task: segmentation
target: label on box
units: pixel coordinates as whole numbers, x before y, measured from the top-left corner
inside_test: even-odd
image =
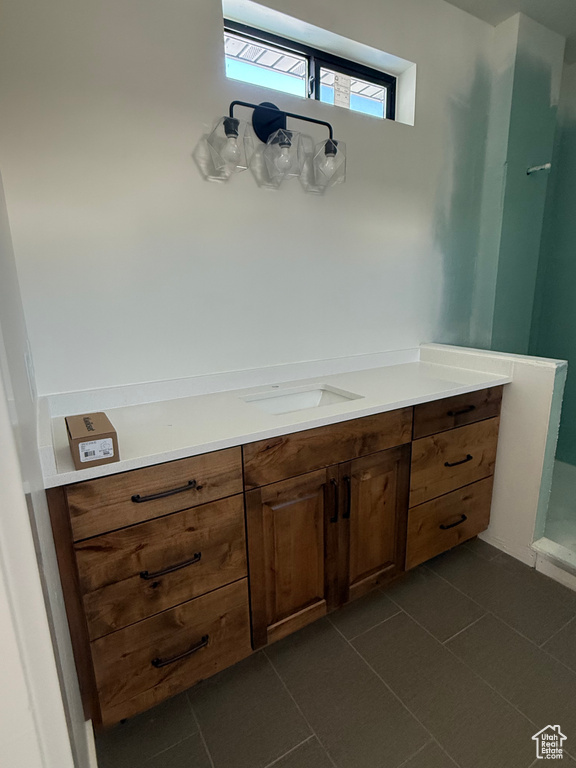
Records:
[[[113,438],[106,438],[97,440],[78,443],[80,459],[81,463],[89,462],[106,458],[110,458],[114,456]]]

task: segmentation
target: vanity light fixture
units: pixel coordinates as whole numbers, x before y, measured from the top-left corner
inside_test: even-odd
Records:
[[[345,180],[345,149],[342,143],[331,138],[317,145],[313,163],[316,185],[323,189],[329,186],[333,186]]]
[[[219,119],[211,133],[205,139],[214,169],[213,174],[205,173],[205,177],[214,180],[226,181],[234,174],[250,168],[259,186],[277,188],[286,178],[299,177],[305,191],[321,194],[326,188],[345,181],[346,152],[344,143],[334,139],[331,123],[302,115],[283,111],[271,102],[256,104],[240,101],[234,101],[230,104],[229,115]],[[328,129],[329,138],[315,146],[310,137],[286,127],[287,117],[323,126]],[[239,107],[252,109],[251,127],[248,122],[235,117],[234,110]],[[254,135],[266,146],[255,146]]]
[[[303,161],[301,143],[301,135],[296,132],[281,128],[268,137],[263,153],[268,174],[271,179],[279,184],[284,180],[291,177],[297,177],[301,175]]]
[[[247,169],[252,155],[254,142],[248,124],[233,117],[222,117],[216,124],[206,140],[214,168],[226,180],[233,174]]]

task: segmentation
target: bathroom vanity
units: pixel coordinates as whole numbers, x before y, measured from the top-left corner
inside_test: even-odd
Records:
[[[105,475],[54,484],[47,492],[72,638],[87,717],[104,728],[144,710],[210,676],[380,585],[488,528],[503,386],[479,386],[477,382],[470,391],[447,397],[418,397],[418,403],[352,418],[349,410],[322,426],[274,429],[283,433],[254,440],[254,433],[234,446],[124,471],[123,464],[97,468]]]

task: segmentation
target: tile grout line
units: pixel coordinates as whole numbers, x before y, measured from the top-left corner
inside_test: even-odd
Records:
[[[264,768],[271,768],[275,765],[281,760],[308,742],[312,739],[317,738],[314,733],[313,733],[304,740],[293,747],[289,750],[273,760],[272,762],[267,764]]]
[[[465,631],[481,620],[487,617],[491,617],[500,622],[513,632],[536,648],[543,651],[547,656],[561,664],[570,671],[576,674],[576,671],[562,662],[545,649],[543,646],[549,640],[544,641],[543,645],[540,645],[513,626],[504,619],[477,601],[457,586],[444,577],[428,568],[426,569],[439,578],[452,588],[479,608],[484,611],[483,615],[462,630],[456,633],[445,641],[440,641],[414,617],[407,610],[403,608],[391,597],[389,597],[396,605],[436,640],[442,644],[448,643],[459,634]],[[560,628],[558,632],[565,628],[570,622],[576,619],[576,614],[569,619],[567,623]],[[550,637],[555,637],[556,632]]]
[[[193,733],[176,742],[165,748],[159,751],[152,754],[144,760],[141,764],[143,768],[145,768],[146,764],[176,747],[193,738],[197,734]]]
[[[576,669],[571,667],[561,660],[552,654],[552,653],[542,646],[535,646],[546,655],[550,659],[554,661],[564,667],[568,671],[572,674],[576,674]]]
[[[535,647],[547,653],[551,658],[555,658],[542,647],[550,638],[548,638],[540,645],[529,637],[521,632],[507,621],[480,603],[465,592],[446,578],[431,569],[428,569],[447,584],[465,597],[484,611],[485,611],[485,616],[489,615],[501,622],[521,637],[529,642]],[[576,618],[576,613],[574,613],[568,621],[568,623]],[[576,671],[564,665],[567,669],[571,669],[572,673]],[[568,625],[563,625],[559,631]],[[555,633],[550,637],[554,637]]]
[[[267,654],[265,648],[261,651],[271,667],[294,704],[304,721],[310,729],[313,736],[315,736],[327,755],[329,760],[334,768],[338,768],[331,755],[306,717],[300,706],[294,697],[272,661]]]
[[[557,631],[541,645],[536,642],[513,626],[504,619],[469,596],[469,595],[447,579],[439,574],[435,574],[439,578],[483,610],[486,612],[482,618],[490,616],[503,624],[509,629],[514,632],[520,637],[528,642],[534,647],[546,654],[548,657],[561,665],[571,673],[576,674],[576,670],[563,662],[547,650],[544,646],[549,640],[557,634]],[[568,622],[559,629],[558,632],[565,628],[572,621],[576,619],[576,613],[568,621]],[[427,569],[434,573],[432,569]]]
[[[496,695],[510,706],[524,719],[533,726],[537,728],[537,724],[533,720],[520,710],[520,708],[508,699],[493,686],[489,681],[484,678],[466,662],[452,651],[450,647],[440,642],[437,638],[415,619],[409,616],[418,626],[442,647],[446,649],[454,658],[454,659],[462,664],[477,678],[491,689]],[[486,618],[487,614],[481,618]]]
[[[354,640],[375,628],[380,626],[396,616],[402,612],[402,608],[400,608],[395,602],[394,605],[399,608],[395,613],[371,627],[363,631],[348,640],[350,641]],[[335,629],[338,629],[332,620],[330,614],[326,617]]]
[[[465,594],[462,590],[451,582],[445,577],[430,567],[430,563],[435,559],[439,559],[445,555],[458,551],[460,547],[472,560],[480,561],[480,563],[488,564],[500,566],[503,570],[517,581],[523,578],[519,573],[509,566],[506,565],[505,561],[499,561],[499,557],[508,554],[502,551],[493,559],[488,559],[478,554],[466,546],[466,541],[462,545],[458,545],[452,549],[436,557],[422,563],[420,567],[424,568],[445,581],[459,591]],[[539,593],[546,598],[548,602],[554,602],[562,606],[563,601],[561,597],[548,597],[543,594],[539,586],[528,584],[528,589]],[[525,566],[531,574],[538,573],[532,568],[519,560],[518,563]],[[467,595],[473,602],[477,601]]]
[[[549,642],[572,623],[576,619],[576,615],[574,615],[563,625],[546,640],[540,645],[538,647],[545,651],[544,646]]]
[[[500,617],[480,604],[444,577],[427,568],[429,570],[457,591],[477,605],[486,612],[483,616],[444,642],[440,642],[433,634],[416,619],[403,609],[403,612],[435,640],[448,650],[454,657],[463,664],[476,676],[487,685],[501,698],[511,706],[524,718],[533,725],[537,727],[537,724],[533,721],[514,704],[492,686],[490,682],[486,680],[477,672],[451,650],[446,644],[455,637],[488,616],[490,616],[514,632],[520,637],[528,642],[535,648],[541,651],[550,659],[561,665],[572,674],[576,674],[576,670],[573,669],[554,656],[544,648],[520,632]],[[576,615],[571,617],[559,630],[552,635],[550,639],[576,619]],[[572,757],[568,750],[564,749],[565,753]],[[537,761],[528,767],[533,768]],[[390,598],[397,605],[396,601]],[[547,639],[544,644],[549,641]]]
[[[515,565],[524,566],[532,576],[539,575],[571,594],[575,594],[573,590],[538,572],[535,568],[528,565],[522,561],[518,560],[506,552],[500,550],[497,556],[492,559],[488,560],[467,547],[466,552],[470,554],[473,558],[499,566],[507,573],[517,580],[522,580],[523,578],[518,569],[506,564],[506,557],[513,560]],[[554,596],[546,595],[539,584],[536,583],[527,585],[529,589],[545,598],[547,602],[558,604],[560,606],[564,604],[564,600],[563,596]],[[423,565],[433,572],[436,573],[424,563]]]
[[[422,566],[430,573],[444,582],[465,597],[481,609],[486,612],[490,612],[486,607],[470,596],[461,589],[451,582],[446,578],[435,571],[429,567],[428,567],[425,562]]]
[[[354,652],[382,683],[391,694],[409,714],[422,728],[432,740],[426,744],[433,743],[453,761],[457,768],[462,768],[447,751],[442,746],[427,727],[421,721],[411,710],[403,700],[396,693],[354,646],[351,642],[347,640],[337,627],[335,627],[336,631],[340,634]],[[421,751],[422,747],[413,754],[408,757],[398,768],[403,765]],[[407,615],[402,609],[394,616],[397,616],[403,613]]]
[[[486,607],[478,603],[445,579],[443,577],[439,576],[429,569],[426,569],[433,575],[443,580],[446,584],[454,589],[480,609],[484,613],[461,630],[455,633],[446,640],[442,641],[435,637],[432,633],[427,630],[426,631],[434,637],[439,642],[443,644],[450,641],[451,639],[467,629],[491,613]],[[411,613],[392,597],[388,596],[391,601],[399,608],[399,612],[403,612],[408,616],[418,623]],[[366,630],[367,632],[371,630]]]
[[[175,741],[156,752],[153,752],[145,758],[142,764],[143,768],[151,760],[163,754],[169,750],[181,744],[185,741],[198,734],[195,732],[183,736]],[[198,732],[200,731],[199,724],[196,719],[188,696],[187,691],[183,692],[191,714],[195,722]],[[127,720],[132,720],[132,716],[131,718],[127,718]],[[133,716],[138,717],[139,715]]]
[[[467,626],[456,632],[453,635],[442,641],[439,640],[443,646],[444,645],[449,642],[461,634],[469,629],[488,615],[486,611],[484,614],[468,624]]]
[[[528,568],[529,573],[534,577],[540,576],[550,582],[550,587],[556,586],[560,589],[565,591],[567,595],[560,594],[558,595],[547,595],[541,585],[533,578],[534,584],[527,585],[534,591],[541,594],[548,602],[557,604],[559,606],[563,606],[568,595],[576,597],[576,591],[551,578],[540,572],[534,567],[528,565],[522,561],[517,560],[507,553],[501,551],[500,555],[491,562],[500,566],[509,573],[513,575],[518,579],[522,579],[523,577],[518,569],[506,564],[505,557],[513,559],[515,566],[522,566]],[[576,605],[574,611],[576,614]]]
[[[402,768],[406,766],[411,760],[417,756],[422,752],[429,746],[435,743],[432,741],[428,741],[419,749],[412,755],[410,756],[396,768]]]
[[[187,691],[187,698],[193,717],[198,729],[198,731],[210,763],[211,768],[215,768],[215,765],[202,730],[201,726],[191,701]]]
[[[442,575],[424,565],[428,571],[483,610],[484,614],[444,641],[439,640],[407,611],[388,595],[392,603],[398,608],[397,612],[380,622],[349,639],[337,628],[329,616],[329,622],[333,627],[404,708],[429,735],[431,739],[396,768],[401,768],[432,743],[436,744],[441,751],[453,759],[432,734],[414,714],[399,696],[389,686],[386,682],[352,644],[353,641],[403,613],[413,621],[436,642],[447,649],[450,653],[484,683],[500,698],[507,703],[532,725],[536,724],[447,646],[450,641],[488,616],[493,617],[556,662],[560,664],[574,674],[576,671],[566,665],[546,650],[543,646],[575,620],[576,615],[573,616],[540,645],[520,632],[514,627],[471,597],[465,592]],[[266,766],[266,768],[271,768],[288,755],[315,737],[326,753],[332,765],[337,768],[330,754],[307,719],[276,668],[264,649],[263,654],[311,731],[311,735]],[[200,724],[190,700],[187,695],[188,702],[201,739],[211,766],[215,768],[214,763]],[[492,562],[473,552],[476,557],[487,562]],[[535,760],[528,768],[534,768],[539,760]],[[172,745],[165,750],[162,750],[159,755],[176,745]],[[181,743],[192,735],[176,743]],[[565,749],[565,754],[570,755]]]
[[[478,557],[488,562],[491,562],[498,558],[500,554],[504,553],[500,550],[496,549],[496,554],[491,557],[487,557],[483,555],[476,551],[475,551],[474,547],[470,546],[470,540],[461,543],[466,549],[466,550],[471,552]]]

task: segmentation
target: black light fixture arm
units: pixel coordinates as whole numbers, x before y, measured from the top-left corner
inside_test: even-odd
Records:
[[[237,106],[248,108],[254,110],[253,119],[253,125],[256,133],[261,140],[266,142],[269,134],[280,128],[286,128],[286,117],[321,125],[327,128],[329,133],[329,139],[333,141],[333,129],[330,123],[302,115],[283,111],[270,102],[264,102],[260,104],[255,104],[236,100],[230,103],[229,112],[230,119],[234,117],[234,108]],[[265,133],[268,128],[271,128],[266,135]]]

